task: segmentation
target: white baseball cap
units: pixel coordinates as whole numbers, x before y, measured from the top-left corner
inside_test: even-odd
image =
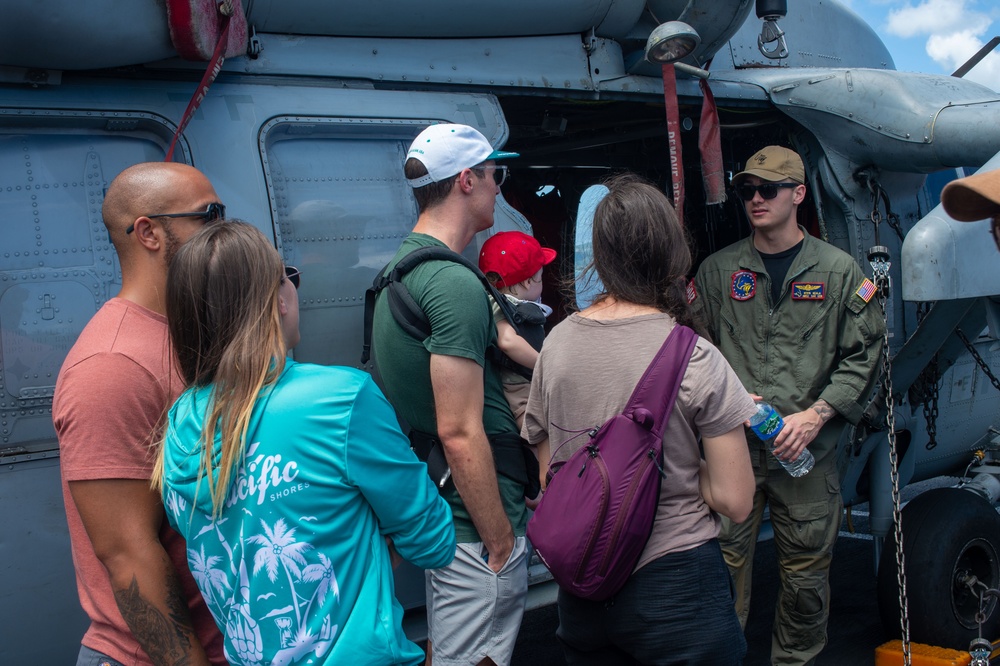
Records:
[[[406,179],[411,188],[417,188],[455,176],[463,170],[477,165],[488,160],[495,160],[518,157],[519,153],[496,151],[482,134],[470,126],[458,124],[436,124],[426,128],[413,141],[407,153],[407,159],[412,158],[421,162],[427,170],[427,174],[415,179]]]

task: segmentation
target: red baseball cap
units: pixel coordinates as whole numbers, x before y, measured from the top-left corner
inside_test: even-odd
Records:
[[[495,285],[500,288],[520,283],[530,278],[544,266],[552,262],[557,256],[556,251],[541,246],[536,239],[529,235],[518,231],[498,232],[483,243],[479,258],[479,267],[483,274],[493,272],[501,277]]]

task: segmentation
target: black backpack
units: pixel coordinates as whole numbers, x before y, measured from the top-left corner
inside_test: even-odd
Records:
[[[406,255],[387,273],[388,265],[380,271],[365,296],[364,333],[361,363],[366,364],[370,358],[373,318],[376,299],[380,292],[387,289],[389,307],[395,321],[410,336],[422,342],[431,334],[430,322],[403,282],[401,278],[422,262],[430,260],[445,260],[460,264],[468,269],[477,277],[500,308],[508,322],[514,327],[515,331],[535,348],[540,350],[544,332],[545,316],[538,307],[531,303],[516,306],[495,288],[477,267],[465,257],[447,248],[436,246],[418,248]],[[530,380],[532,370],[518,364],[505,355],[497,346],[491,345],[487,350],[487,359],[498,364],[504,369],[513,371]]]

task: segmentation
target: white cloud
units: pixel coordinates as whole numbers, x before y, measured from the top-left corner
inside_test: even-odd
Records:
[[[966,0],[927,0],[914,6],[909,4],[897,9],[890,10],[887,17],[887,32],[900,37],[907,38],[923,35],[935,36],[958,32],[970,32],[975,35],[980,35],[988,29],[992,21],[991,17],[985,13],[973,10],[967,6],[971,3]]]
[[[953,71],[962,65],[982,47],[988,37],[984,38],[988,31],[992,31],[994,16],[1000,16],[996,8],[992,8],[989,13],[978,10],[983,6],[982,0],[925,0],[915,5],[909,3],[888,12],[886,29],[888,33],[906,40],[926,36],[925,51],[943,70]],[[994,89],[1000,89],[1000,55],[993,51],[964,77]]]
[[[971,70],[964,78],[978,83],[994,90],[1000,93],[1000,56],[994,52],[988,56]]]
[[[968,30],[947,35],[933,35],[928,39],[926,47],[928,55],[947,69],[953,71],[964,64],[983,46],[983,42]],[[1000,56],[995,51],[989,54],[972,69],[964,78],[981,84],[996,90],[1000,89]]]

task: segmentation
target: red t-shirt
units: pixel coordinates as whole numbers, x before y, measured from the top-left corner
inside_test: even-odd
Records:
[[[80,600],[92,623],[81,643],[128,666],[144,666],[152,663],[133,636],[118,609],[107,571],[97,557],[68,488],[69,481],[119,479],[150,480],[165,414],[184,387],[170,351],[166,318],[128,301],[116,297],[107,302],[88,323],[67,356],[58,377],[53,402],[53,419],[60,446],[62,486]],[[196,633],[214,664],[225,664],[222,637],[190,573],[187,562],[184,540],[164,522],[159,537],[180,575]]]

